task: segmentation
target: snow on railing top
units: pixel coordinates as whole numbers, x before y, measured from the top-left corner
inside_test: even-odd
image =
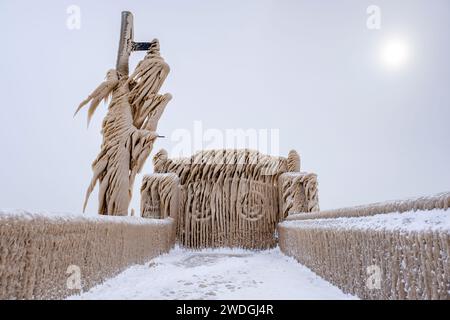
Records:
[[[436,209],[427,212],[421,211],[402,213],[394,213],[374,215],[375,216],[337,218],[331,219],[297,220],[287,221],[280,223],[281,227],[292,227],[300,229],[309,229],[313,228],[330,229],[347,229],[370,230],[409,231],[437,231],[450,233],[450,210]]]
[[[45,220],[53,222],[89,222],[100,223],[104,222],[113,223],[140,224],[167,224],[171,222],[172,218],[162,219],[150,219],[138,217],[126,216],[110,216],[63,212],[32,211],[17,209],[0,209],[0,222],[5,219],[28,220]]]
[[[445,192],[433,195],[402,200],[398,200],[382,202],[359,206],[329,210],[311,213],[306,213],[292,214],[285,219],[288,220],[299,220],[322,219],[346,217],[354,217],[371,216],[381,214],[393,213],[397,212],[399,213],[415,211],[425,212],[430,210],[439,209],[447,210],[450,206],[450,192]]]

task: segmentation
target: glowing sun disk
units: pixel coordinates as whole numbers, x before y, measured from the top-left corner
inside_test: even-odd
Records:
[[[395,69],[401,67],[407,63],[409,59],[410,53],[409,47],[408,47],[407,43],[399,39],[393,39],[386,42],[383,46],[381,50],[381,57],[382,61],[387,67]]]

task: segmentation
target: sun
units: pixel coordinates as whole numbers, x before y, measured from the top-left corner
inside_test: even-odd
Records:
[[[381,52],[380,54],[382,63],[387,67],[391,69],[399,69],[404,66],[409,62],[410,56],[410,49],[408,43],[404,40],[398,38],[394,38],[386,41],[381,48]]]

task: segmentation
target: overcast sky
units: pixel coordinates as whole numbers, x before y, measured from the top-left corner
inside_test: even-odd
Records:
[[[131,10],[135,15],[135,39],[143,42],[159,37],[162,54],[171,67],[171,72],[162,90],[174,95],[160,122],[158,132],[168,137],[156,143],[152,155],[161,148],[172,150],[177,142],[170,138],[176,130],[184,129],[193,132],[195,121],[201,121],[204,129],[279,129],[281,155],[286,155],[290,149],[296,149],[302,156],[302,170],[318,173],[320,205],[325,209],[435,193],[450,190],[450,9],[449,0],[417,1],[312,1],[261,0],[255,1],[12,1],[0,0],[0,85],[1,95],[0,120],[0,207],[81,212],[84,195],[92,174],[90,165],[98,153],[101,141],[100,128],[107,106],[100,106],[87,130],[85,110],[73,119],[74,108],[104,79],[107,70],[115,66],[121,10]],[[394,68],[381,58],[381,53],[392,39],[400,43],[407,56]],[[381,30],[368,29],[366,8],[376,4],[381,10]],[[68,29],[67,7],[76,4],[81,10],[80,29]],[[135,193],[131,207],[139,211],[141,174],[136,180]],[[97,194],[93,193],[88,208],[89,213],[97,211]],[[130,61],[132,68],[144,54],[136,52]],[[150,157],[143,173],[153,172]]]

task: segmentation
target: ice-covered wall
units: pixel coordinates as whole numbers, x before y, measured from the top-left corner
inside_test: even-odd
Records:
[[[398,213],[390,213],[359,217],[349,217],[285,221],[279,225],[279,246],[286,255],[292,256],[326,280],[341,288],[344,292],[354,294],[364,299],[450,299],[450,210],[434,209],[434,210]],[[372,208],[368,206],[365,211],[363,206],[348,212],[369,212]],[[342,209],[339,214],[348,215]]]
[[[123,270],[130,265],[144,262],[162,253],[169,251],[175,240],[175,222],[172,218],[158,220],[135,217],[115,217],[66,214],[30,213],[23,211],[0,211],[0,299],[55,299],[78,293],[78,277],[82,290],[86,290]]]
[[[307,212],[318,210],[317,175],[300,171],[300,158],[297,152],[291,151],[287,158],[265,155],[257,151],[245,149],[237,150],[227,149],[225,150],[208,150],[199,152],[188,158],[169,159],[166,151],[162,150],[154,156],[155,173],[144,177],[141,189],[141,216],[146,217],[156,217],[177,216],[177,240],[183,246],[193,248],[218,247],[239,247],[255,249],[267,249],[277,245],[276,230],[277,224],[292,212]]]

